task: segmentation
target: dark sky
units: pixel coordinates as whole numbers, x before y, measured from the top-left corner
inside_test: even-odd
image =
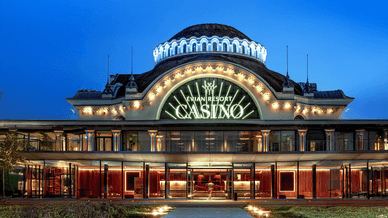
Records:
[[[343,119],[388,119],[388,93],[387,88],[388,76],[388,1],[322,1],[312,4],[308,1],[237,1],[78,1],[12,1],[0,0],[0,92],[4,90],[0,102],[0,119],[77,119],[77,115],[72,114],[70,104],[66,102],[65,98],[74,96],[78,89],[88,88],[102,91],[106,83],[107,55],[110,55],[110,70],[112,74],[130,72],[130,47],[134,46],[134,73],[138,74],[151,70],[154,66],[152,51],[157,46],[188,26],[204,23],[218,23],[232,26],[266,47],[268,52],[266,67],[282,74],[286,74],[286,46],[289,45],[289,72],[292,79],[297,82],[306,81],[306,54],[309,54],[309,81],[317,83],[319,90],[331,90],[342,89],[347,96],[356,97],[343,115]]]

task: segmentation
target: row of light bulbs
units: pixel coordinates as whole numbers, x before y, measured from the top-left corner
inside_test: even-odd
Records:
[[[236,74],[234,69],[230,67],[225,67],[221,65],[214,67],[209,65],[204,68],[202,66],[190,67],[182,71],[177,71],[173,73],[172,77],[168,76],[161,82],[159,84],[155,85],[153,90],[148,93],[147,97],[151,105],[153,100],[167,88],[177,79],[197,73],[213,73],[224,74],[237,77],[240,82],[244,81],[248,83],[252,86],[260,93],[267,104],[271,105],[273,109],[283,109],[288,110],[292,108],[291,102],[284,102],[282,108],[279,102],[275,101],[271,102],[271,94],[268,88],[265,88],[265,85],[261,82],[255,82],[255,79],[251,76],[247,77],[246,73],[242,71]],[[124,110],[129,110],[130,106],[126,107],[120,105],[118,109],[105,107],[94,110],[92,107],[87,107],[83,108],[83,113],[91,115],[93,114],[106,115],[109,113],[111,113],[116,116],[119,112],[124,114]],[[315,106],[303,106],[303,111],[301,105],[294,105],[293,107],[296,112],[306,114],[310,112],[313,114],[318,114],[325,113],[330,114],[338,110],[334,108],[322,108]],[[141,104],[139,100],[133,102],[132,108],[137,109],[141,108]]]

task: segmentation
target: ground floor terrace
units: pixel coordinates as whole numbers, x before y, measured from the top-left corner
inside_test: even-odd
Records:
[[[286,156],[277,156],[278,161],[241,163],[225,162],[205,162],[167,163],[94,160],[27,160],[25,165],[17,167],[17,171],[6,175],[4,180],[6,189],[6,195],[16,198],[58,198],[81,199],[112,199],[143,200],[151,199],[158,200],[249,200],[260,199],[264,200],[277,199],[286,199],[290,200],[303,199],[388,199],[388,160],[326,160],[304,161],[280,161],[286,159]],[[342,156],[347,159],[349,154],[334,153],[330,156]],[[244,158],[243,154],[238,156],[234,159]],[[197,158],[201,158],[204,154],[197,154]],[[246,159],[251,159],[247,154]],[[260,156],[264,160],[266,156]],[[304,159],[300,155],[299,159]]]

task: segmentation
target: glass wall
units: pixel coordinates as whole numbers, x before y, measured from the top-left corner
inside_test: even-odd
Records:
[[[95,151],[111,151],[113,150],[112,143],[112,132],[110,131],[96,131],[95,141],[96,140],[95,146]]]
[[[122,151],[138,151],[140,150],[139,146],[138,137],[138,131],[123,131],[122,134],[123,138],[122,139]]]
[[[144,188],[142,187],[145,187],[144,182],[145,184],[144,175],[145,177],[144,168],[144,164],[140,162],[123,162],[124,184],[124,197],[127,199],[140,199],[144,198]]]
[[[295,131],[271,131],[269,137],[269,151],[295,151]]]
[[[258,199],[268,199],[272,198],[272,185],[273,175],[271,170],[271,166],[275,165],[272,163],[256,163],[255,166],[255,198]]]
[[[173,199],[182,198],[186,198],[187,188],[187,168],[186,164],[168,164],[167,173],[168,174],[167,178],[169,178],[169,184],[167,184],[168,190],[167,192],[168,198]]]
[[[123,190],[122,182],[123,178],[122,169],[122,162],[112,161],[101,161],[101,165],[102,181],[101,180],[103,190],[102,190],[104,198],[122,198]]]
[[[306,150],[309,151],[325,151],[326,149],[326,136],[324,131],[322,130],[308,130],[306,135],[307,145]]]
[[[350,151],[354,150],[354,143],[353,132],[335,132],[335,137],[336,145],[335,143],[336,151]]]
[[[233,185],[234,193],[238,195],[238,199],[250,199],[251,197],[251,178],[252,178],[252,182],[254,178],[250,174],[254,175],[254,169],[252,168],[252,164],[234,164],[233,167],[234,172]]]
[[[148,179],[148,190],[149,196],[147,196],[151,199],[165,199],[166,183],[165,171],[166,171],[164,163],[146,163],[148,164],[145,164],[149,166]]]
[[[53,197],[70,198],[74,197],[75,193],[76,176],[76,166],[67,161],[49,160],[45,161],[44,174],[45,175],[44,180],[44,197]]]
[[[87,151],[87,138],[86,134],[82,133],[66,133],[66,143],[67,143],[66,147],[66,151]]]
[[[385,150],[383,135],[382,133],[374,131],[369,131],[368,134],[364,134],[367,135],[368,135],[369,146],[369,150]]]
[[[309,162],[300,162],[299,165],[299,181],[300,182],[296,181],[298,183],[299,187],[299,194],[298,198],[301,199],[313,199],[313,188],[315,187],[313,184],[313,166],[317,163],[312,161],[307,161]]]
[[[296,199],[297,197],[297,186],[296,181],[297,175],[297,163],[295,162],[281,162],[277,164],[277,179],[276,183],[277,191],[277,198],[280,199]]]
[[[78,163],[78,185],[77,190],[79,198],[101,198],[101,191],[102,187],[101,178],[100,161],[77,161]]]
[[[23,166],[15,166],[15,170],[11,172],[6,172],[4,175],[4,182],[3,179],[3,168],[0,168],[0,196],[3,196],[3,183],[4,183],[5,190],[5,194],[4,195],[7,197],[18,198],[25,197],[25,190],[26,190],[24,185],[25,175],[26,168]]]

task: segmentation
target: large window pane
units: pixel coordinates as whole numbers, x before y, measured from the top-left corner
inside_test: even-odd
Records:
[[[124,131],[123,134],[123,139],[122,143],[123,149],[121,150],[126,151],[139,151],[138,134],[138,132],[136,131]]]
[[[123,163],[124,167],[124,197],[127,198],[137,199],[141,199],[143,198],[144,176],[143,163],[137,162],[125,162]]]
[[[99,198],[100,196],[100,186],[102,186],[100,178],[100,162],[98,161],[78,161],[79,166],[78,167],[78,194],[79,198]]]
[[[165,177],[165,164],[163,163],[149,163],[149,173],[148,180],[149,188],[148,186],[149,192],[149,198],[152,199],[164,199],[165,197],[165,186],[166,182]]]

